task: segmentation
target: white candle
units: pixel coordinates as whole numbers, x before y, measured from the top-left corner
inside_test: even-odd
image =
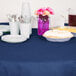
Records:
[[[19,26],[18,22],[9,22],[10,28],[10,34],[13,35],[18,35],[19,33]]]
[[[31,25],[30,27],[30,23],[20,23],[20,34],[26,37],[27,38],[31,37],[30,36],[30,31],[31,33],[30,29]]]

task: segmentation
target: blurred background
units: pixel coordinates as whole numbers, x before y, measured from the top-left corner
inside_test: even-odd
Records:
[[[76,5],[76,0],[0,0],[0,22],[8,22],[7,14],[19,14],[17,15],[21,14],[21,10],[22,2],[26,1],[24,2],[29,1],[31,5],[31,9],[32,21],[33,21],[32,24],[34,28],[37,27],[37,21],[36,23],[37,20],[35,15],[34,14],[35,10],[36,10],[42,7],[49,7],[53,8],[53,9],[55,13],[55,15],[54,16],[50,16],[50,20],[51,24],[50,26],[56,26],[60,25],[63,26],[63,23],[68,23],[68,16],[69,12],[68,9],[71,8],[75,11],[74,12],[76,11],[76,7],[75,3]]]

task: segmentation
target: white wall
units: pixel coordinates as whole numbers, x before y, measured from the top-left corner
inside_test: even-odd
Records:
[[[64,22],[62,17],[59,15],[63,15],[67,17],[65,18],[69,18],[67,16],[68,12],[67,11],[68,8],[72,8],[76,10],[76,0],[30,0],[31,4],[31,12],[34,17],[34,11],[39,8],[43,7],[47,7],[48,6],[53,8],[55,12],[55,15],[53,16],[51,16],[51,23],[52,27],[54,25],[58,25],[63,23],[61,22]],[[22,0],[0,0],[0,22],[7,22],[8,20],[6,15],[10,13],[16,13],[20,14],[21,12],[21,8]],[[27,0],[23,0],[25,1]]]

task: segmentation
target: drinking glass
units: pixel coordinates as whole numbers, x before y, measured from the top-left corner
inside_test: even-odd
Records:
[[[69,11],[69,18],[68,21],[69,19],[68,23],[69,21],[69,26],[76,26],[76,10],[70,8]]]
[[[30,6],[30,2],[23,2],[22,5],[22,9],[21,14],[24,18],[26,23],[32,22],[31,21],[31,11]]]

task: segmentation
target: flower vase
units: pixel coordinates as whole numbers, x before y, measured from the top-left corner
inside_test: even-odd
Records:
[[[49,30],[49,19],[48,15],[42,16],[44,15],[39,15],[38,20],[38,35],[43,35],[43,33]]]

